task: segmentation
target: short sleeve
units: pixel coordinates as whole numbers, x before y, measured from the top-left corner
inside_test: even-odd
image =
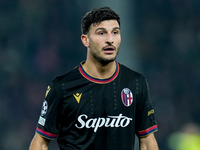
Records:
[[[151,133],[155,132],[158,130],[157,125],[157,123],[155,119],[154,113],[154,109],[152,105],[152,103],[150,97],[149,88],[146,79],[143,77],[140,84],[140,92],[138,98],[137,96],[136,111],[136,133],[138,137],[142,137],[147,136]]]
[[[45,96],[45,100],[43,102],[40,116],[39,117],[38,124],[36,130],[37,133],[46,138],[51,140],[56,139],[57,136],[59,132],[58,116],[59,106],[59,98],[56,91],[56,86],[55,82],[52,81],[47,88]]]

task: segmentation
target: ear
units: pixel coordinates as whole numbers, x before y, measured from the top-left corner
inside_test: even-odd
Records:
[[[81,36],[81,40],[83,44],[85,47],[89,47],[89,42],[88,35],[82,34]]]

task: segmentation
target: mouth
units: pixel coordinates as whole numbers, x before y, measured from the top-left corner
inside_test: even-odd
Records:
[[[103,48],[103,51],[108,54],[109,53],[114,53],[115,49],[115,47],[113,46],[107,46]]]

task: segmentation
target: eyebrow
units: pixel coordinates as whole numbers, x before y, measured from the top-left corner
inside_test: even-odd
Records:
[[[104,28],[98,28],[94,31],[97,32],[99,30],[107,30]],[[112,29],[112,31],[116,30],[120,30],[120,28],[118,27],[116,27]]]

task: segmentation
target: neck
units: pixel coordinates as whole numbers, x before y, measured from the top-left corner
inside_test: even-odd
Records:
[[[97,78],[101,79],[110,78],[108,77],[112,76],[116,69],[116,65],[115,61],[105,64],[100,63],[96,61],[97,62],[91,62],[87,60],[86,61],[83,65],[84,70],[89,74],[94,77]]]

